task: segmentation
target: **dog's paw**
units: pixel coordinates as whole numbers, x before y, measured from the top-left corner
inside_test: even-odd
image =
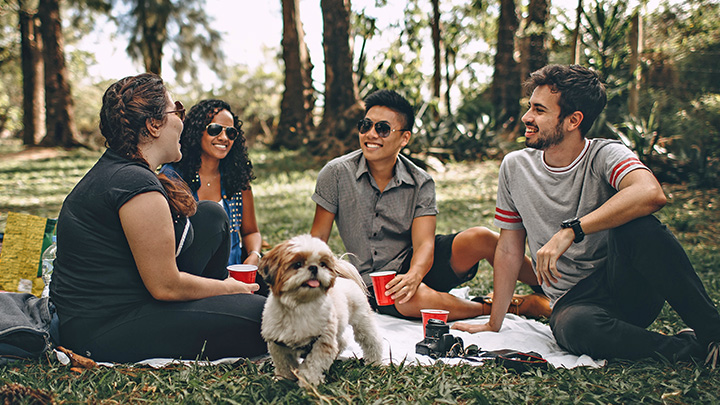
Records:
[[[315,387],[324,382],[324,374],[322,373],[307,372],[307,369],[304,373],[302,370],[297,373],[297,377],[299,386],[304,388]]]

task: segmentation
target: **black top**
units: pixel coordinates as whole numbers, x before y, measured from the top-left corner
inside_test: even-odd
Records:
[[[155,191],[160,192],[167,198],[165,191],[154,172],[145,165],[125,159],[112,151],[107,150],[95,165],[74,188],[64,201],[57,223],[57,239],[58,249],[51,286],[51,299],[55,304],[63,323],[74,317],[108,317],[125,312],[138,305],[153,299],[143,283],[119,219],[119,208],[138,194]],[[152,232],[152,226],[148,223],[148,232]]]

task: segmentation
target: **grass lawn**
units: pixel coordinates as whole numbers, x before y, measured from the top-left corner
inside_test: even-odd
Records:
[[[326,384],[308,392],[288,381],[274,381],[270,362],[242,362],[235,365],[175,367],[158,370],[125,366],[75,372],[51,359],[0,366],[0,401],[7,403],[103,403],[178,402],[201,403],[479,403],[717,403],[720,396],[720,371],[690,365],[648,361],[632,362],[612,361],[602,369],[556,369],[516,374],[495,366],[365,366],[359,361],[336,362],[329,372]],[[56,218],[66,194],[99,157],[99,152],[51,150],[24,152],[16,141],[1,140],[0,145],[0,232],[4,231],[8,210]],[[251,152],[257,178],[253,185],[261,230],[266,241],[273,244],[310,229],[314,208],[310,198],[320,164],[299,153],[255,150]],[[720,237],[717,226],[720,213],[718,190],[687,190],[681,185],[664,185],[670,203],[657,214],[675,233],[684,246],[715,303],[720,303]],[[477,225],[492,226],[499,161],[476,163],[448,164],[443,172],[434,172],[439,209],[437,233],[448,233]],[[671,334],[686,326],[667,305],[651,329]],[[477,277],[469,284],[475,294],[489,292],[492,286],[491,268],[483,263]],[[329,243],[337,253],[344,249],[339,238],[334,231]]]

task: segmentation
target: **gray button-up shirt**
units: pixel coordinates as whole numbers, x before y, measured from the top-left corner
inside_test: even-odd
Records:
[[[312,200],[328,211],[334,214],[339,233],[347,251],[353,254],[348,257],[358,269],[367,284],[372,285],[368,273],[385,270],[398,270],[412,248],[411,229],[413,218],[430,215],[437,215],[434,182],[430,175],[403,156],[399,156],[395,166],[394,175],[382,193],[368,170],[367,163],[360,149],[332,160],[319,173]]]

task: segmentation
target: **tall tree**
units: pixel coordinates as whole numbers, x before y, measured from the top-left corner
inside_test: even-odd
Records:
[[[440,15],[439,4],[439,0],[431,0],[433,11],[433,18],[431,19],[432,37],[434,56],[433,90],[433,97],[439,100],[441,95],[440,91],[442,76],[441,72],[442,68],[441,41]]]
[[[548,0],[530,0],[528,7],[528,14],[524,29],[524,35],[527,40],[527,56],[526,60],[528,73],[534,72],[548,64],[548,55],[546,47],[546,24],[548,13]],[[527,77],[524,72],[522,78]]]
[[[107,1],[112,5],[130,3],[130,10],[128,14],[118,18],[120,29],[130,34],[130,39],[127,49],[128,54],[135,60],[142,61],[147,71],[161,74],[165,46],[169,41],[176,45],[171,64],[179,82],[186,81],[184,74],[188,73],[191,80],[197,75],[196,60],[203,60],[217,73],[223,74],[223,62],[224,55],[218,45],[222,35],[213,28],[205,11],[204,0],[134,0],[130,1],[114,0],[96,0],[100,3]]]
[[[578,0],[578,3],[576,9],[576,17],[571,46],[571,57],[573,58],[572,63],[575,64],[580,64],[580,56],[582,47],[581,45],[580,28],[581,30],[582,15],[583,9],[582,0]]]
[[[282,44],[285,69],[284,90],[281,103],[281,111],[276,136],[273,144],[273,148],[285,147],[291,149],[298,149],[314,128],[312,112],[315,104],[315,98],[311,74],[313,67],[311,63],[307,46],[304,40],[304,32],[299,12],[299,0],[282,0],[283,24],[283,35]]]
[[[323,116],[316,135],[321,142],[314,142],[313,149],[318,153],[329,156],[342,154],[357,147],[357,135],[356,124],[358,120],[362,118],[363,109],[357,99],[357,93],[356,82],[354,78],[352,51],[350,40],[350,21],[351,7],[350,0],[321,0],[321,5],[323,16],[323,42],[325,65],[325,76],[324,109]]]
[[[42,42],[37,14],[37,6],[33,0],[19,0],[18,16],[21,48],[21,65],[23,80],[23,145],[32,146],[37,144],[41,141],[45,134],[44,85],[44,69],[42,55]]]
[[[514,0],[500,0],[500,13],[498,24],[497,40],[491,96],[492,102],[495,107],[496,126],[505,128],[503,132],[514,131],[520,110],[519,101],[521,94],[519,67],[514,55],[515,51],[515,35],[519,25],[515,2]]]
[[[70,147],[79,146],[74,119],[73,103],[64,54],[64,44],[59,4],[60,0],[39,0],[38,15],[40,20],[43,43],[44,74],[45,84],[46,134],[41,143],[45,146],[59,146]]]

